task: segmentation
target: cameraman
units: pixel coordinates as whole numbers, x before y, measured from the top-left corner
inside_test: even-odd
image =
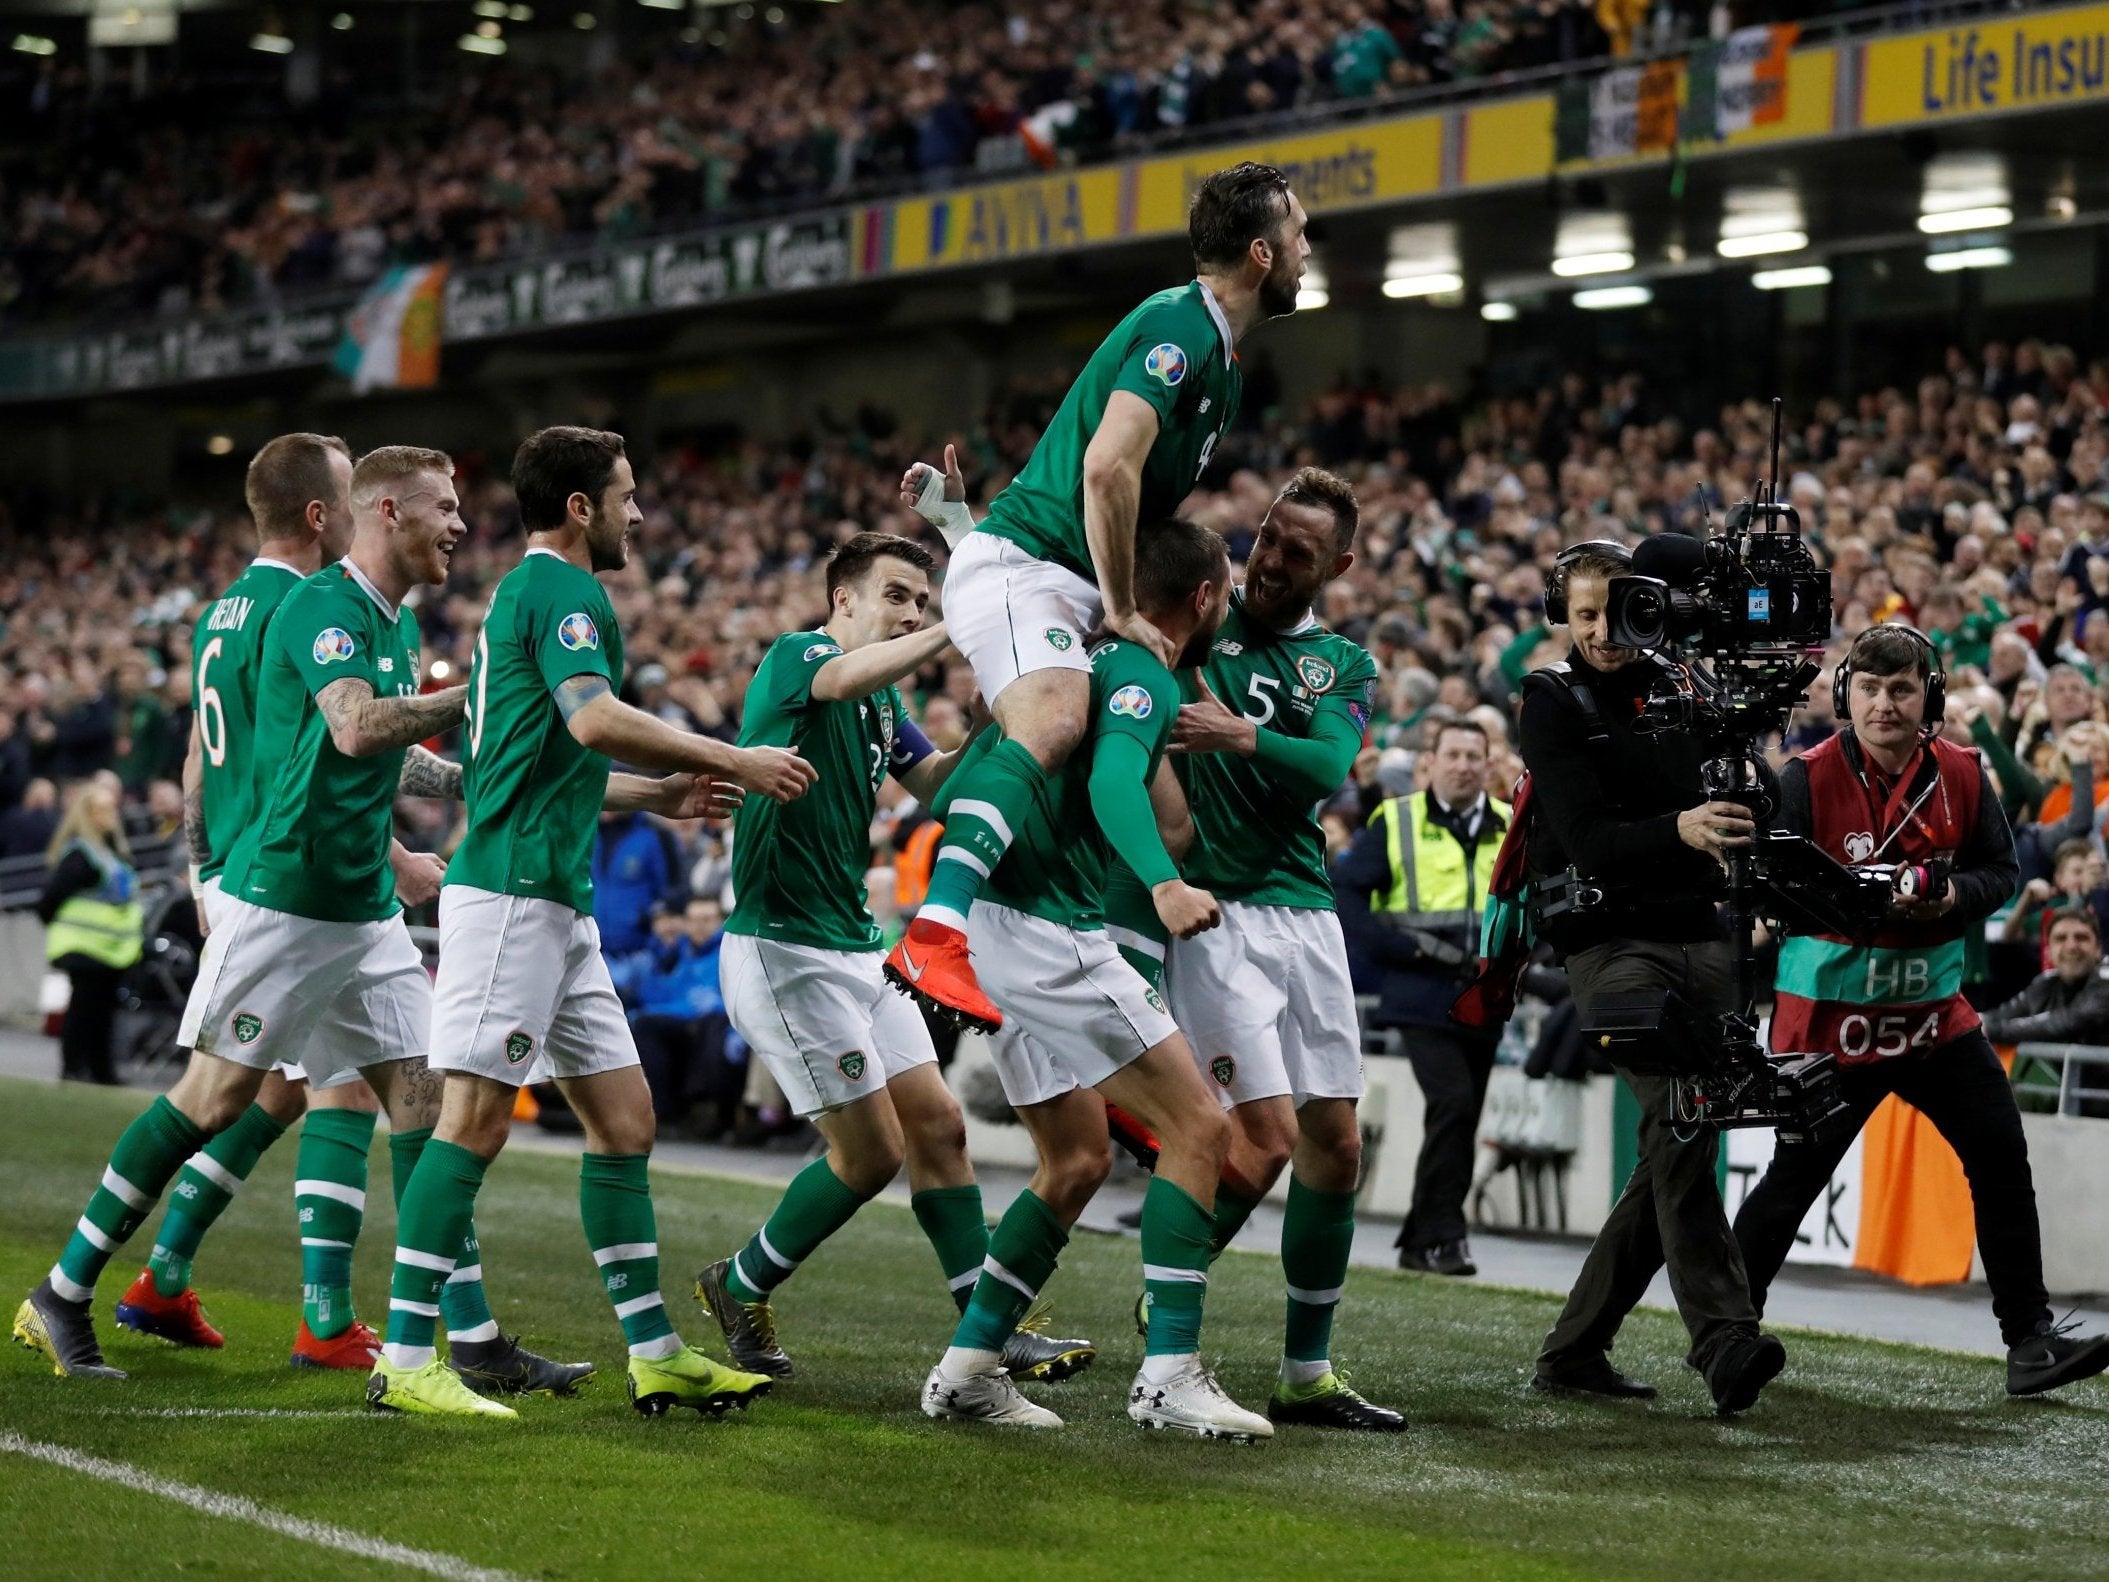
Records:
[[[1573,646],[1565,663],[1534,672],[1526,681],[1520,719],[1522,753],[1532,776],[1534,827],[1528,841],[1534,879],[1572,870],[1604,900],[1581,913],[1539,917],[1538,932],[1564,953],[1577,1010],[1585,1021],[1605,997],[1672,990],[1703,1020],[1733,1011],[1733,960],[1712,896],[1720,890],[1719,853],[1752,840],[1753,817],[1741,804],[1706,800],[1701,778],[1702,746],[1687,732],[1644,734],[1634,728],[1638,707],[1663,663],[1610,643],[1606,607],[1610,580],[1628,570],[1629,558],[1617,545],[1585,544],[1560,555],[1547,612],[1568,624]],[[1785,1363],[1781,1342],[1762,1333],[1716,1183],[1718,1133],[1707,1126],[1682,1136],[1669,1121],[1673,1083],[1665,1075],[1619,1068],[1640,1105],[1639,1162],[1598,1235],[1536,1366],[1535,1387],[1617,1397],[1653,1397],[1655,1388],[1618,1372],[1607,1355],[1620,1325],[1664,1263],[1692,1341],[1687,1362],[1702,1374],[1721,1413],[1745,1411]]]
[[[2043,1279],[2039,1225],[2024,1132],[2009,1080],[1962,991],[1965,929],[2006,903],[2019,876],[2008,824],[1978,754],[1928,732],[1929,695],[1946,691],[1927,638],[1901,624],[1871,627],[1857,638],[1837,671],[1837,711],[1852,728],[1785,767],[1777,827],[1809,838],[1835,860],[1899,865],[1899,895],[1871,945],[1838,936],[1796,935],[1782,944],[1771,1033],[1775,1051],[1834,1054],[1847,1111],[1812,1138],[1781,1140],[1770,1165],[1737,1214],[1735,1226],[1759,1309],[1806,1213],[1881,1100],[1894,1093],[1925,1114],[1960,1157],[1970,1184],[1979,1249],[2008,1354],[2008,1394],[2039,1394],[2109,1369],[2109,1337],[2077,1339],[2053,1323]]]

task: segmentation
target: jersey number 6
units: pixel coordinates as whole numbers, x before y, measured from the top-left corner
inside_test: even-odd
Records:
[[[224,764],[227,745],[226,723],[223,703],[217,690],[208,683],[210,665],[223,652],[224,638],[215,637],[204,647],[197,664],[197,677],[199,689],[199,731],[206,758],[210,765],[217,768]]]

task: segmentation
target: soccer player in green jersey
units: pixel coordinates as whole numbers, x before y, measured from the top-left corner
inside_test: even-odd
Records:
[[[402,922],[389,855],[395,795],[460,795],[460,770],[413,745],[460,722],[466,693],[460,686],[421,696],[417,620],[402,602],[414,587],[441,584],[462,529],[450,457],[432,450],[388,446],[365,455],[351,472],[354,537],[347,557],[301,582],[285,596],[265,633],[252,744],[258,764],[250,819],[226,858],[213,925],[178,1036],[193,1052],[183,1078],[127,1128],[59,1261],[17,1312],[13,1333],[63,1375],[124,1378],[101,1360],[89,1308],[99,1274],[201,1143],[239,1121],[275,1064],[297,1058],[317,1086],[358,1070],[386,1106],[399,1193],[432,1134],[440,1088],[424,1067],[433,993],[419,952]],[[487,1388],[568,1390],[591,1366],[552,1364],[495,1335],[476,1263],[467,1264],[447,1303],[449,1327],[490,1336],[469,1346]],[[473,1252],[474,1230],[465,1224],[453,1251]]]
[[[1403,1415],[1368,1401],[1342,1383],[1329,1361],[1332,1323],[1348,1267],[1361,1156],[1357,1108],[1364,1077],[1354,995],[1315,808],[1346,780],[1368,724],[1377,668],[1366,651],[1316,622],[1312,607],[1322,587],[1350,567],[1359,507],[1345,480],[1305,467],[1284,487],[1261,526],[1240,587],[1180,710],[1171,750],[1194,830],[1185,870],[1222,904],[1222,928],[1170,943],[1134,877],[1117,874],[1108,902],[1109,925],[1128,948],[1167,966],[1170,1003],[1198,1063],[1235,1123],[1228,1163],[1216,1200],[1212,1250],[1225,1246],[1287,1166],[1292,1173],[1280,1247],[1288,1289],[1284,1354],[1267,1413],[1273,1421],[1391,1432],[1405,1428]]]
[[[1181,880],[1160,835],[1148,788],[1167,748],[1179,701],[1178,683],[1153,648],[1113,637],[1091,648],[1089,727],[1082,750],[1041,784],[1035,816],[1010,847],[971,919],[972,946],[1005,1018],[991,1048],[1007,1096],[1034,1139],[1040,1162],[1032,1182],[999,1221],[969,1305],[921,1397],[926,1415],[1038,1428],[1058,1427],[1062,1419],[1023,1397],[1002,1366],[1003,1345],[1051,1276],[1071,1226],[1110,1170],[1105,1102],[1114,1101],[1156,1132],[1162,1150],[1144,1202],[1140,1238],[1146,1284],[1154,1299],[1144,1362],[1129,1391],[1128,1415],[1142,1425],[1247,1441],[1271,1436],[1271,1424],[1227,1397],[1198,1355],[1214,1196],[1231,1130],[1162,999],[1123,958],[1103,925],[1103,886],[1116,856],[1148,884],[1161,926],[1182,937],[1216,926],[1215,900]],[[1135,542],[1135,600],[1175,659],[1197,663],[1224,614],[1230,573],[1222,539],[1191,523],[1174,519],[1145,527]]]
[[[888,774],[927,806],[969,748],[939,753],[908,718],[897,685],[949,646],[943,625],[922,628],[934,559],[913,540],[866,531],[841,544],[827,563],[829,619],[820,629],[789,633],[772,644],[747,691],[739,741],[793,748],[816,766],[816,790],[788,805],[754,798],[739,811],[733,853],[734,911],[726,926],[720,974],[729,1018],[798,1110],[820,1129],[828,1149],[794,1180],[766,1222],[738,1253],[703,1269],[696,1290],[723,1328],[734,1360],[751,1371],[787,1379],[793,1366],[777,1340],[771,1292],[907,1164],[914,1210],[963,1309],[987,1254],[988,1233],[959,1108],[942,1078],[926,1022],[910,1002],[892,991],[880,971],[881,941],[865,900],[871,829],[880,785]],[[1003,1363],[1014,1377],[1064,1378],[1090,1363],[1096,1348],[1021,1327],[1006,1346]]]
[[[1101,626],[1171,664],[1177,653],[1139,608],[1134,569],[1136,523],[1166,519],[1190,493],[1237,410],[1243,381],[1233,348],[1262,321],[1292,312],[1308,253],[1303,210],[1279,169],[1247,162],[1213,174],[1199,185],[1188,230],[1198,277],[1147,299],[1093,353],[1024,467],[953,553],[943,598],[948,629],[1003,729],[1003,741],[961,772],[925,902],[887,960],[888,976],[947,1015],[990,1030],[1001,1021],[968,960],[967,920],[977,894],[1032,817],[1046,779],[1061,768],[1088,733],[1092,667],[1084,638]]]
[[[655,1131],[649,1090],[603,955],[592,911],[591,852],[601,810],[648,810],[683,818],[730,810],[743,788],[788,801],[813,782],[814,767],[781,747],[735,747],[679,730],[615,697],[623,678],[622,637],[597,573],[627,564],[629,528],[642,519],[620,435],[558,426],[531,434],[515,456],[512,478],[530,548],[495,590],[476,644],[466,716],[464,774],[467,825],[442,891],[432,1066],[445,1073],[440,1122],[402,1197],[386,1341],[368,1383],[368,1402],[380,1408],[450,1415],[515,1416],[510,1409],[461,1389],[434,1349],[442,1292],[456,1268],[485,1171],[507,1141],[518,1088],[541,1055],[585,1128],[579,1204],[590,1250],[627,1342],[630,1399],[646,1414],[682,1405],[713,1414],[751,1402],[772,1380],[725,1367],[681,1341],[664,1307],[647,1162]],[[676,772],[662,780],[610,775],[610,757]]]
[[[204,1317],[191,1282],[192,1264],[203,1239],[265,1152],[305,1110],[296,1166],[296,1211],[301,1225],[303,1310],[290,1358],[298,1366],[368,1368],[379,1337],[356,1319],[349,1288],[352,1253],[361,1223],[376,1105],[369,1087],[351,1070],[312,1094],[300,1065],[284,1061],[267,1075],[252,1105],[180,1170],[149,1263],[114,1307],[119,1325],[180,1345],[219,1348],[224,1338]],[[219,871],[253,811],[256,696],[266,633],[281,602],[302,580],[344,556],[352,537],[350,450],[340,438],[295,432],[268,442],[246,471],[245,497],[261,542],[251,566],[201,615],[193,637],[193,726],[184,769],[185,821],[193,898],[201,931],[208,936],[222,899]],[[440,863],[395,847],[396,892],[411,905],[436,897]]]

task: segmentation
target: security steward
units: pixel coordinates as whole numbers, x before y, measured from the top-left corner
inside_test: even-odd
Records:
[[[1900,622],[1863,631],[1834,673],[1836,715],[1852,725],[1783,770],[1777,827],[1809,838],[1840,863],[1897,865],[1897,890],[1887,918],[1871,942],[1826,935],[1796,935],[1781,945],[1772,1030],[1775,1051],[1834,1055],[1849,1121],[1780,1145],[1734,1222],[1759,1311],[1800,1224],[1877,1105],[1892,1092],[1922,1112],[1959,1155],[1970,1185],[1979,1251],[2008,1356],[2008,1394],[2039,1394],[2109,1369],[2109,1337],[2079,1338],[2053,1322],[2044,1282],[2039,1224],[2026,1141],[2010,1082],[1963,990],[1965,931],[2011,899],[2020,880],[2012,838],[1995,789],[1976,750],[1954,745],[1926,727],[1943,719],[1945,683],[1929,639]]]
[[[1398,1238],[1400,1267],[1450,1276],[1474,1275],[1464,1208],[1473,1172],[1477,1128],[1499,1037],[1462,1028],[1450,1021],[1449,1009],[1476,966],[1480,913],[1507,824],[1504,806],[1484,793],[1490,745],[1480,724],[1454,718],[1430,724],[1432,773],[1425,790],[1383,801],[1335,870],[1334,883],[1342,924],[1353,954],[1381,970],[1381,1001],[1372,1025],[1400,1030],[1425,1102],[1424,1130],[1411,1207]]]
[[[1630,568],[1630,555],[1617,544],[1592,542],[1561,552],[1548,591],[1547,616],[1568,625],[1573,645],[1566,660],[1526,678],[1520,714],[1521,749],[1534,789],[1528,848],[1538,934],[1562,953],[1583,1025],[1606,997],[1675,991],[1696,1017],[1710,1023],[1734,1009],[1732,952],[1713,898],[1721,889],[1721,853],[1752,841],[1753,815],[1740,803],[1708,800],[1701,781],[1701,746],[1685,732],[1641,733],[1634,728],[1639,706],[1664,662],[1610,643],[1606,607],[1609,583]],[[1627,1067],[1612,1061],[1640,1105],[1639,1161],[1592,1246],[1562,1313],[1543,1345],[1533,1383],[1539,1390],[1648,1398],[1656,1388],[1617,1371],[1608,1356],[1619,1327],[1664,1263],[1691,1342],[1686,1362],[1704,1376],[1720,1414],[1746,1411],[1785,1363],[1782,1343],[1760,1332],[1741,1257],[1716,1185],[1717,1131],[1681,1130],[1671,1123],[1671,1078]],[[1541,905],[1560,893],[1536,881],[1564,877],[1577,907]]]

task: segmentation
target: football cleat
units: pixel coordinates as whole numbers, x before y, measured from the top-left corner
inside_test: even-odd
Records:
[[[1058,1415],[1028,1400],[1003,1368],[956,1377],[944,1374],[941,1364],[929,1373],[921,1396],[921,1411],[931,1419],[971,1421],[1034,1429],[1060,1428],[1064,1422]]]
[[[187,1288],[173,1297],[160,1296],[150,1271],[143,1271],[114,1307],[115,1322],[122,1327],[184,1347],[218,1349],[224,1347],[224,1336],[204,1318],[195,1290]]]
[[[628,1359],[628,1389],[634,1409],[646,1416],[661,1416],[676,1407],[690,1407],[707,1416],[720,1417],[733,1408],[743,1410],[773,1388],[774,1379],[722,1365],[693,1347],[686,1347],[664,1359]]]
[[[1064,1380],[1090,1367],[1098,1352],[1090,1340],[1052,1338],[1045,1333],[1049,1319],[1049,1307],[1037,1299],[1004,1345],[1001,1366],[1014,1379],[1052,1383]]]
[[[1404,1431],[1408,1425],[1403,1413],[1371,1403],[1347,1385],[1337,1373],[1329,1371],[1313,1382],[1301,1385],[1278,1381],[1266,1405],[1266,1416],[1275,1423],[1391,1433]]]
[[[55,1375],[121,1381],[129,1377],[125,1371],[106,1364],[94,1331],[90,1303],[67,1301],[52,1290],[48,1279],[37,1286],[19,1308],[11,1331],[17,1343],[51,1361]]]
[[[1160,1142],[1148,1127],[1115,1104],[1108,1102],[1105,1107],[1110,1141],[1128,1155],[1138,1167],[1145,1171],[1154,1172],[1161,1150]],[[1139,1211],[1136,1226],[1139,1227]]]
[[[2032,1336],[2010,1348],[2008,1356],[2007,1394],[2018,1397],[2040,1394],[2109,1370],[2109,1336],[2079,1337],[2072,1335],[2078,1324],[2068,1321],[2058,1325],[2045,1320]]]
[[[697,1277],[694,1295],[721,1327],[733,1362],[746,1372],[784,1381],[793,1376],[794,1365],[777,1340],[773,1310],[768,1301],[743,1302],[728,1289],[726,1282],[731,1260],[723,1258],[705,1267]]]
[[[445,1362],[437,1358],[416,1369],[398,1368],[377,1356],[367,1384],[366,1395],[370,1408],[416,1414],[517,1420],[518,1414],[511,1407],[489,1400],[471,1390]]]
[[[1225,1393],[1212,1373],[1195,1358],[1184,1370],[1166,1383],[1153,1383],[1139,1372],[1131,1386],[1127,1408],[1129,1418],[1142,1426],[1246,1443],[1272,1438],[1273,1428],[1268,1419],[1242,1408]]]
[[[528,1394],[567,1397],[577,1394],[578,1386],[595,1375],[594,1363],[557,1363],[520,1347],[517,1336],[479,1342],[450,1342],[447,1365],[472,1389],[483,1395]]]
[[[1148,1340],[1149,1314],[1152,1303],[1150,1294],[1146,1288],[1136,1299],[1133,1309],[1133,1324],[1138,1337]]]
[[[950,926],[917,919],[890,951],[884,963],[884,973],[899,989],[961,1027],[993,1034],[1001,1028],[1002,1013],[981,989],[972,966],[966,935]]]
[[[316,1337],[303,1317],[299,1324],[289,1362],[295,1367],[348,1371],[375,1369],[381,1348],[381,1338],[369,1327],[356,1320],[340,1334],[325,1339]]]

